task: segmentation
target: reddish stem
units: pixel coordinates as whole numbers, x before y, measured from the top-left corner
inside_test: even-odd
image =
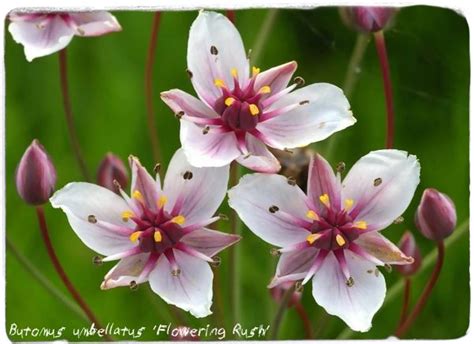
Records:
[[[45,217],[44,210],[42,206],[38,206],[36,209],[41,234],[47,250],[47,252],[52,262],[55,269],[62,281],[65,286],[69,292],[87,316],[90,321],[100,328],[103,328],[92,311],[81,296],[79,292],[75,288],[61,265],[53,247],[48,231],[47,225]],[[105,338],[111,340],[113,339],[106,334]]]
[[[404,292],[402,309],[401,311],[399,323],[397,327],[397,330],[402,326],[406,319],[408,314],[408,309],[410,297],[411,289],[411,281],[409,277],[405,278]]]
[[[438,251],[438,255],[436,264],[434,268],[431,276],[422,293],[413,310],[407,318],[403,324],[395,333],[395,337],[401,338],[411,326],[425,305],[438,279],[443,265],[445,252],[444,242],[440,240],[437,244]]]
[[[152,149],[153,157],[156,163],[161,161],[161,152],[160,152],[155,119],[153,101],[153,70],[156,54],[157,38],[159,30],[161,16],[161,12],[155,12],[153,19],[146,63],[145,72],[145,94],[147,114],[147,123]]]
[[[235,11],[231,10],[227,10],[226,13],[227,18],[234,24],[235,24],[235,19],[236,19],[235,15]]]
[[[394,116],[393,97],[391,81],[390,74],[390,69],[389,64],[383,31],[379,31],[374,34],[376,47],[379,59],[381,72],[382,74],[385,97],[387,117],[386,132],[386,148],[388,149],[393,148],[394,134]]]
[[[238,260],[237,253],[236,245],[232,245],[229,249],[229,273],[230,295],[230,305],[232,317],[234,324],[238,319],[238,298],[239,300],[238,285],[237,260]],[[237,185],[239,178],[239,167],[235,161],[233,161],[230,166],[230,171],[229,188]],[[231,234],[238,234],[239,224],[239,219],[235,211],[232,211],[230,215],[230,224]]]
[[[86,181],[90,181],[90,175],[84,160],[75,127],[74,120],[69,92],[67,69],[67,52],[65,47],[64,49],[60,50],[58,55],[59,57],[59,63],[60,85],[63,101],[63,105],[69,136],[70,141],[73,149],[73,152],[80,169],[83,176]]]
[[[312,339],[313,331],[312,326],[307,313],[304,308],[304,307],[301,302],[296,302],[295,305],[295,309],[299,316],[302,321],[304,328],[306,336],[306,339]]]

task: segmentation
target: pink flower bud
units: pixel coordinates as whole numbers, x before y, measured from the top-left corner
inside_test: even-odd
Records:
[[[439,241],[444,239],[450,235],[454,230],[457,219],[455,206],[451,199],[446,195],[432,188],[424,190],[420,204],[418,207],[415,218],[415,222],[417,227],[425,237],[432,240]]]
[[[294,282],[289,281],[280,284],[270,289],[270,293],[273,299],[277,302],[281,302],[284,295],[287,290],[293,286]],[[292,307],[293,306],[300,301],[302,296],[302,292],[300,291],[294,291],[288,302],[288,307]]]
[[[27,204],[34,205],[40,205],[48,202],[49,198],[55,190],[56,176],[55,168],[43,146],[35,139],[27,149],[21,159],[16,171],[16,184],[17,190],[20,196]]]
[[[114,180],[118,182],[122,188],[125,188],[128,184],[129,177],[128,176],[127,170],[121,159],[115,155],[111,153],[107,153],[103,160],[102,160],[97,172],[97,184],[109,189],[113,191],[118,193],[118,189],[115,185]]]
[[[340,12],[343,22],[350,27],[363,32],[376,32],[386,28],[393,16],[396,10],[395,8],[385,7],[343,7]]]
[[[407,230],[402,237],[398,245],[402,252],[406,255],[414,258],[414,262],[412,264],[402,265],[395,265],[396,269],[403,275],[408,276],[415,274],[419,269],[421,265],[421,259],[422,259],[420,251],[416,244],[416,240],[411,232]]]

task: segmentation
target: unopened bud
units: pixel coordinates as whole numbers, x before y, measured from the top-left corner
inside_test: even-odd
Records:
[[[364,7],[345,7],[341,8],[340,12],[342,20],[348,27],[364,32],[376,32],[384,29],[388,26],[397,9],[388,7]]]
[[[56,177],[56,171],[54,166],[43,146],[35,139],[27,149],[23,155],[17,168],[15,177],[17,190],[20,196],[27,204],[34,205],[40,205],[47,202],[55,189]]]
[[[97,184],[117,193],[119,192],[117,188],[117,182],[122,188],[126,188],[129,180],[127,170],[121,159],[115,155],[111,153],[107,153],[103,160],[101,162],[97,172]]]
[[[432,188],[424,190],[421,201],[417,209],[415,217],[415,222],[417,227],[424,236],[431,240],[438,241],[442,240],[451,235],[455,228],[457,219],[455,206],[451,199],[446,195]]]
[[[287,281],[289,282],[284,282],[270,289],[270,293],[272,297],[275,301],[279,303],[281,302],[286,291],[293,287],[294,283],[296,282]],[[291,296],[288,302],[287,307],[291,307],[293,306],[301,300],[302,294],[301,290],[295,290]]]
[[[413,235],[410,231],[406,231],[403,235],[398,245],[400,249],[405,255],[409,257],[413,257],[414,261],[412,264],[400,265],[396,265],[396,269],[403,275],[408,276],[415,274],[419,269],[421,265],[421,259],[422,259],[420,251],[416,244],[416,241]]]

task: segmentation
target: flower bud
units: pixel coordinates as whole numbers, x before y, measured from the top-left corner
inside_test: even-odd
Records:
[[[387,27],[396,10],[395,8],[385,7],[364,7],[345,7],[341,8],[340,13],[342,20],[348,27],[364,32],[377,32]]]
[[[451,199],[446,195],[432,188],[429,188],[424,191],[422,198],[415,215],[415,222],[417,227],[425,237],[431,240],[439,241],[444,239],[450,235],[454,230],[457,219],[455,206]]]
[[[54,166],[43,146],[35,138],[23,155],[17,168],[15,177],[17,190],[21,198],[29,205],[40,205],[48,202],[49,198],[55,190],[56,176],[56,171]]]
[[[115,184],[114,180],[116,180],[122,188],[126,188],[129,180],[127,170],[121,159],[115,155],[111,153],[107,153],[103,160],[102,160],[97,172],[97,184],[109,189],[110,190],[118,193],[118,190]]]
[[[405,255],[414,258],[414,262],[412,264],[402,265],[395,265],[396,269],[403,275],[408,276],[415,274],[419,269],[421,265],[421,254],[419,249],[416,244],[416,240],[411,232],[407,230],[402,237],[398,245],[398,246]]]
[[[294,284],[294,282],[289,281],[280,284],[270,289],[270,293],[272,298],[277,302],[279,303],[281,302],[286,291],[291,288]],[[295,290],[289,299],[287,307],[291,307],[293,306],[300,301],[302,296],[302,292],[301,291],[297,291]]]

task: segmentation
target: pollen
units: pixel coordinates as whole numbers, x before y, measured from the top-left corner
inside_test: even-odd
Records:
[[[136,242],[141,235],[142,232],[140,231],[136,231],[132,233],[129,237],[130,241],[135,242]]]
[[[235,78],[239,77],[238,76],[238,72],[236,68],[232,68],[231,71],[231,75]]]
[[[253,66],[252,69],[252,75],[255,76],[259,74],[260,72],[260,68]]]
[[[352,207],[354,203],[354,200],[352,199],[346,199],[344,202],[344,209],[347,211],[349,211]]]
[[[221,79],[215,79],[214,82],[215,86],[221,88],[225,87],[225,84],[223,80]]]
[[[322,194],[319,198],[320,202],[324,204],[326,207],[330,207],[330,200],[329,195],[325,193],[326,194]]]
[[[338,234],[336,236],[336,241],[338,245],[342,247],[343,246],[345,245],[346,241],[343,237],[342,235]]]
[[[354,227],[358,228],[359,229],[363,230],[367,229],[367,223],[364,221],[358,221],[354,223]]]
[[[306,240],[310,245],[312,244],[321,237],[321,235],[317,233],[313,233],[313,234],[308,235],[306,239]]]
[[[229,107],[230,106],[235,102],[235,99],[232,97],[227,97],[225,100],[225,105]]]
[[[186,220],[184,216],[183,215],[179,215],[174,217],[171,219],[171,222],[181,225],[185,223]]]
[[[318,217],[317,213],[312,210],[308,210],[306,214],[306,217],[312,220],[317,220],[315,221],[319,220],[319,215]]]
[[[121,215],[122,216],[122,220],[124,221],[128,221],[133,215],[134,217],[134,213],[132,211],[126,210],[128,211],[123,211]]]
[[[264,86],[260,88],[259,93],[264,94],[272,93],[271,92],[271,87],[267,85],[268,86]]]
[[[139,200],[137,201],[143,202],[144,199],[143,196],[140,191],[136,190],[135,190],[132,195],[132,198]]]
[[[154,241],[158,243],[162,241],[162,236],[160,231],[155,231],[154,234]]]
[[[159,209],[163,208],[163,207],[167,202],[168,200],[166,196],[163,195],[158,199],[157,204]]]
[[[255,116],[259,114],[260,112],[259,108],[254,104],[250,104],[249,107],[249,108],[251,115]]]

